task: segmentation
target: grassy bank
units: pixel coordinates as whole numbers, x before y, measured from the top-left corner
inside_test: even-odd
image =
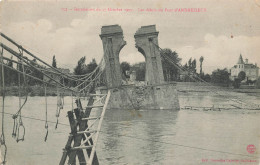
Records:
[[[224,91],[228,92],[243,93],[250,95],[260,95],[260,89],[250,88],[245,89],[245,88],[234,89],[233,87],[226,87],[214,85],[207,85],[203,83],[191,82],[175,82],[177,87],[177,90],[180,92],[186,92],[184,93],[191,92],[209,92],[213,90]],[[44,96],[44,88],[45,87],[37,85],[39,86],[29,86],[27,90],[29,96]],[[11,87],[6,87],[6,88],[5,92],[6,96],[18,96],[19,94],[18,86],[9,86]],[[47,96],[57,96],[57,88],[55,87],[48,87],[46,92],[47,94]],[[60,93],[63,93],[64,96],[69,96],[71,95],[71,91],[67,90],[60,90]],[[21,90],[21,94],[24,95],[26,94],[25,90]],[[0,92],[0,96],[2,93],[3,92]],[[2,90],[1,87],[0,90]]]
[[[252,88],[242,88],[236,89],[231,86],[230,87],[226,87],[214,85],[209,85],[211,84],[206,85],[202,83],[192,82],[177,82],[177,90],[180,92],[209,92],[213,90],[223,91],[230,92],[240,93],[244,93],[252,95],[260,95],[260,89]]]
[[[45,94],[45,90],[43,86],[38,86],[39,85],[35,86],[30,86],[25,90],[26,89],[21,89],[20,91],[22,96],[26,95],[27,92],[28,94],[28,96],[44,96]],[[8,96],[19,96],[19,88],[20,87],[16,86],[5,87],[5,95]],[[57,88],[53,87],[47,87],[46,90],[46,95],[49,96],[57,96]],[[64,96],[70,96],[71,94],[72,93],[68,90],[59,90],[60,93],[63,93]],[[2,95],[2,93],[1,91],[0,95]],[[1,90],[2,91],[2,88],[0,88]]]

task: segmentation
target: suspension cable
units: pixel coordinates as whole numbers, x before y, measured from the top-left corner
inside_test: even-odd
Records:
[[[69,78],[71,78],[69,75],[65,74],[56,68],[50,65],[42,60],[36,56],[34,55],[30,52],[24,48],[20,45],[18,44],[14,41],[5,35],[6,34],[0,33],[0,35],[13,44],[27,53],[27,54],[41,62],[51,68],[57,72],[58,72],[63,75]]]
[[[74,90],[62,85],[61,83],[55,80],[55,79],[43,72],[41,72],[42,71],[38,68],[34,66],[27,61],[24,60],[25,63],[29,66],[30,66],[36,70],[40,72],[44,75],[56,83],[62,86],[67,89],[72,91],[77,92],[75,91]],[[2,48],[3,48],[12,54],[20,59],[26,59],[26,58],[18,54],[18,53],[4,45],[4,44],[1,43]]]
[[[48,133],[48,114],[47,99],[47,94],[46,90],[47,86],[48,85],[44,84],[44,88],[45,98],[45,125],[46,133],[44,141],[46,142],[47,141]]]
[[[173,60],[174,59],[172,59],[168,57],[162,53],[163,57],[167,58],[171,63],[179,69],[181,70],[185,70],[188,71],[182,67],[182,68],[176,64]],[[258,106],[259,108],[259,105],[253,103],[249,103],[240,99],[236,97],[236,99],[240,101],[241,102],[242,102],[247,105],[251,104],[252,105]],[[211,86],[213,85],[209,83],[202,79],[196,75],[194,76],[196,77],[201,81],[206,84]],[[155,43],[151,41],[154,45],[158,47],[160,51],[162,51],[164,50],[160,48],[159,45],[158,45]],[[219,95],[221,94],[217,91],[213,90],[210,90],[213,92]],[[234,100],[230,99],[228,100],[230,100],[234,102],[235,102]],[[188,76],[193,79],[193,76],[192,78],[189,74]],[[195,78],[194,80],[196,81]]]
[[[92,75],[93,75],[100,67],[102,71],[101,65],[102,66],[104,58],[105,57],[103,57],[96,68],[95,69],[91,74],[90,72],[91,75],[89,77],[90,79]],[[106,44],[104,54],[105,55],[108,49],[107,50],[108,44]],[[83,82],[75,87],[76,88],[77,88],[84,84],[86,81]]]
[[[5,100],[5,77],[3,63],[3,47],[1,50],[1,60],[2,66],[1,70],[2,70],[1,76],[2,82],[2,130],[0,138],[0,148],[4,147],[5,148],[4,151],[4,157],[2,162],[1,163],[1,164],[5,164],[6,163],[7,147],[6,143],[5,142],[4,127],[4,116],[5,110],[4,112],[5,104],[4,106]]]
[[[25,71],[25,67],[23,62],[23,58],[20,58],[21,62],[23,77],[23,90],[24,90],[26,94],[25,99],[22,105],[21,104],[20,81],[20,75],[19,78],[18,82],[19,84],[19,109],[12,117],[14,121],[13,132],[12,136],[17,138],[16,139],[17,142],[22,141],[24,140],[25,132],[25,128],[22,121],[21,113],[22,109],[26,103],[28,98],[27,83],[27,81]],[[20,133],[20,128],[22,128],[23,132],[21,139],[20,136],[19,138]],[[23,57],[23,50],[21,50],[19,49],[21,57],[22,55]],[[18,116],[18,120],[17,118]]]

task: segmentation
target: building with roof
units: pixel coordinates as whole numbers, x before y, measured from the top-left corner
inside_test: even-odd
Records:
[[[248,81],[249,80],[254,81],[258,79],[259,75],[259,68],[255,62],[255,64],[249,63],[248,64],[248,59],[244,59],[246,60],[244,62],[242,55],[240,54],[237,64],[233,66],[230,70],[231,75],[230,76],[231,80],[233,80],[238,77],[238,74],[242,71],[244,71],[246,73],[246,77],[244,81]]]

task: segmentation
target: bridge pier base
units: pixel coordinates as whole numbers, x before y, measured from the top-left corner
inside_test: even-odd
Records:
[[[111,94],[110,101],[108,105],[109,110],[110,109],[132,110],[134,109],[137,110],[141,109],[148,110],[178,110],[180,109],[177,91],[176,86],[175,84],[160,84],[162,85],[146,86],[122,86],[113,90],[111,90]],[[102,88],[96,89],[102,92],[100,93],[106,93],[107,90],[104,86],[103,90]]]

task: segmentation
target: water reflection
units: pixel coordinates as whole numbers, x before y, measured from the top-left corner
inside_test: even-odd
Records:
[[[165,145],[161,143],[163,140],[169,136],[174,136],[175,125],[178,114],[178,111],[158,111],[154,110],[150,111],[146,110],[138,111],[123,111],[124,113],[120,110],[109,110],[109,113],[106,114],[106,118],[104,122],[103,129],[105,130],[106,138],[102,139],[104,144],[99,144],[101,151],[110,158],[104,160],[106,164],[111,164],[115,163],[118,164],[122,164],[127,162],[131,164],[149,164],[153,162],[157,162],[163,158],[165,154]]]

